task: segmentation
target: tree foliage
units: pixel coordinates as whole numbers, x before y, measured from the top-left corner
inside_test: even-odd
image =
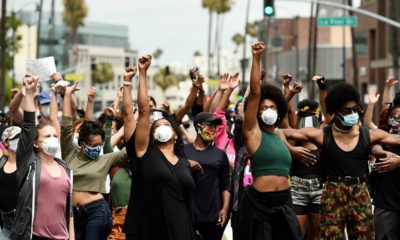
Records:
[[[169,68],[167,67],[163,67],[165,68],[161,68],[154,76],[154,83],[159,87],[160,87],[163,92],[165,92],[169,87],[178,85],[178,80],[176,76],[173,72],[169,71]]]
[[[159,59],[163,53],[163,50],[160,48],[156,49],[156,50],[153,54],[154,59]]]
[[[237,52],[238,47],[242,44],[244,43],[244,39],[243,35],[239,34],[241,33],[237,33],[232,36],[232,41],[235,43],[236,47],[235,52]]]
[[[73,43],[75,39],[79,26],[83,26],[84,25],[84,21],[88,13],[88,6],[87,6],[85,1],[83,0],[63,0],[64,7],[64,11],[62,13],[62,18],[65,25],[69,27],[70,44],[71,43]]]
[[[109,81],[113,80],[115,75],[114,74],[113,66],[109,63],[105,62],[100,63],[96,64],[96,69],[92,70],[92,75],[91,73],[92,79],[92,83],[100,83],[100,84],[109,82]]]

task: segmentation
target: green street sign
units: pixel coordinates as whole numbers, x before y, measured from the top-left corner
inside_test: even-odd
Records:
[[[320,27],[326,27],[341,26],[356,27],[358,23],[358,20],[356,16],[350,16],[348,17],[321,17],[317,19],[317,26]]]

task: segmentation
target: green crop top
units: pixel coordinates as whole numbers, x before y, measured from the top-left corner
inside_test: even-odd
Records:
[[[289,151],[285,144],[280,140],[278,136],[269,132],[261,131],[262,135],[261,142],[256,152],[252,155],[251,160],[251,170],[253,177],[266,176],[274,175],[281,176],[289,176],[289,171],[291,164],[292,159]]]

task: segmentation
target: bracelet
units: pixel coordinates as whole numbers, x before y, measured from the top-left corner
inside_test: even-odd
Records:
[[[123,81],[123,85],[126,86],[132,86],[132,82],[128,81]]]

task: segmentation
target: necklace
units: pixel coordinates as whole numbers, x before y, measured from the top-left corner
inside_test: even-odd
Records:
[[[341,129],[336,126],[336,123],[333,124],[333,125],[336,131],[344,133],[348,133],[352,131],[354,127],[354,126],[350,129],[349,130],[345,130]]]

